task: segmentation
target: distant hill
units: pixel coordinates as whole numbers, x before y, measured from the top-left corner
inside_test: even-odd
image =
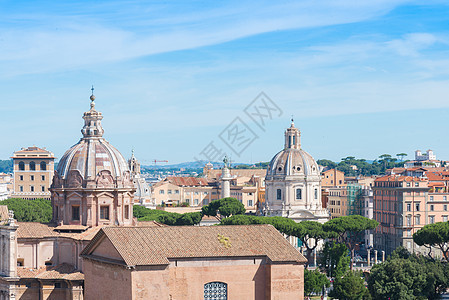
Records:
[[[13,164],[12,160],[0,160],[0,173],[12,173],[13,171]]]
[[[185,162],[177,164],[166,165],[162,164],[152,165],[143,165],[142,168],[150,170],[159,169],[180,169],[182,168],[187,170],[188,169],[201,169],[209,162],[207,161],[194,161],[192,162]],[[242,163],[231,163],[232,168],[233,167],[249,168],[253,165],[252,164]],[[212,163],[214,169],[218,169],[223,167],[223,162],[211,162],[211,165]],[[265,168],[265,164],[269,164],[267,163],[258,163],[257,162],[256,167],[260,167]]]

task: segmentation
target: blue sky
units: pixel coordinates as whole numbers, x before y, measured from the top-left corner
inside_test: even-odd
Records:
[[[83,112],[89,109],[90,86],[95,85],[96,108],[104,113],[105,137],[128,158],[132,148],[145,165],[153,159],[165,159],[172,163],[193,160],[212,141],[235,161],[248,162],[267,161],[283,147],[283,133],[292,115],[301,131],[303,148],[316,158],[340,159],[349,155],[373,160],[380,154],[405,152],[412,156],[414,150],[432,148],[440,159],[449,159],[449,142],[447,138],[449,102],[449,6],[446,1],[373,0],[369,1],[180,1],[122,1],[0,1],[0,88],[2,141],[0,149],[0,159],[6,159],[16,150],[33,144],[50,149],[58,157],[79,140]],[[217,136],[239,115],[258,137],[240,156],[232,152]],[[281,109],[283,114],[268,120],[264,131],[244,115],[243,109],[263,90]]]

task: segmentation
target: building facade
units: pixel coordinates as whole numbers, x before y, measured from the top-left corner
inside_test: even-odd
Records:
[[[11,158],[13,159],[14,187],[11,197],[27,199],[36,199],[41,198],[46,199],[50,199],[50,193],[49,189],[54,175],[54,163],[55,157],[53,153],[43,148],[32,146],[15,152]]]
[[[103,228],[81,254],[84,261],[85,283],[85,299],[226,299],[304,299],[304,264],[306,260],[272,225],[251,225],[249,226],[172,226],[157,228],[141,228],[137,227]]]

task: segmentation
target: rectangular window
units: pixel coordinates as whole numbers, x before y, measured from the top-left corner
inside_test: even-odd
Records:
[[[80,207],[78,206],[72,206],[72,220],[77,221],[81,220],[80,219]]]
[[[417,182],[415,182],[415,187],[419,187],[419,183]]]
[[[23,181],[23,175],[19,175],[19,180],[22,181]]]
[[[448,217],[449,216],[445,215],[441,217],[443,218],[443,222],[447,222],[448,221]]]
[[[415,208],[416,211],[419,211],[420,209],[420,204],[418,203],[416,203]]]
[[[407,187],[410,187],[410,182],[407,182]]]
[[[169,189],[167,194],[172,194],[172,190],[170,189]]]
[[[297,200],[301,200],[302,198],[302,189],[298,188],[297,190],[296,188],[296,198]]]
[[[276,196],[277,200],[281,200],[282,198],[282,194],[281,189],[277,189],[277,198]]]
[[[41,186],[41,191],[44,192],[45,192],[45,186]]]
[[[411,211],[411,205],[409,202],[407,205],[407,211]]]
[[[19,191],[22,192],[23,192],[23,186],[19,186]]]
[[[315,199],[318,199],[318,189],[315,189]]]
[[[443,211],[447,211],[447,205],[443,205]]]
[[[189,204],[190,206],[190,199],[185,199],[185,203]]]
[[[443,200],[446,201],[447,201],[447,196],[443,196]]]
[[[129,219],[129,205],[125,205],[125,209],[124,207],[125,210],[124,213],[125,219]]]
[[[175,190],[175,194],[179,194],[179,190]]]
[[[41,180],[44,181],[45,181],[45,175],[41,175]]]
[[[30,175],[30,180],[33,181],[34,181],[34,175]]]
[[[411,231],[409,228],[407,231],[407,237],[411,237],[412,236]]]
[[[199,201],[199,199],[194,199],[194,205],[198,205]]]
[[[160,194],[164,194],[165,193],[164,190],[160,190],[159,192]]]
[[[419,216],[415,216],[415,225],[420,225],[420,216],[418,215]]]
[[[100,219],[110,220],[109,219],[109,206],[101,206],[100,209]]]
[[[247,203],[248,207],[252,207],[253,205],[253,200],[248,200]]]
[[[195,195],[199,195],[199,192],[197,191],[194,192]]]
[[[30,191],[33,192],[34,192],[34,186],[30,186]]]
[[[429,224],[434,224],[435,222],[435,217],[433,216],[429,216]]]
[[[431,201],[435,200],[434,199],[434,196],[430,196],[429,199]]]
[[[411,215],[407,216],[407,226],[411,226],[411,216],[409,216]]]
[[[430,205],[430,211],[434,211],[434,205]]]

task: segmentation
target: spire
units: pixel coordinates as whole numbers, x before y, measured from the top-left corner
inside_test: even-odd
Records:
[[[94,101],[96,98],[93,93],[94,89],[93,85],[91,89],[92,93],[90,97],[91,102],[89,111],[84,113],[83,117],[84,121],[84,126],[81,131],[84,139],[91,138],[99,138],[103,136],[104,131],[101,125],[101,121],[103,118],[102,113],[95,110],[95,103]]]
[[[285,144],[284,148],[287,149],[299,149],[301,148],[300,141],[300,130],[295,127],[294,122],[293,116],[292,115],[291,122],[291,126],[285,130]]]

